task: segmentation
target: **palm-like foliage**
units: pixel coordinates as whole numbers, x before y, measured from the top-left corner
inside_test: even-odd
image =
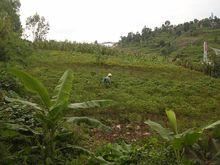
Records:
[[[175,153],[176,159],[177,157],[177,162],[180,164],[182,156],[182,155],[184,152],[185,147],[190,146],[191,146],[197,142],[201,137],[206,130],[210,130],[217,127],[218,126],[220,126],[220,120],[217,121],[209,125],[202,128],[196,129],[195,128],[189,129],[181,133],[178,133],[176,116],[174,112],[171,110],[166,110],[166,114],[170,125],[172,130],[165,128],[159,124],[150,120],[146,121],[145,120],[145,124],[149,125],[151,129],[155,130],[160,136],[171,144]]]
[[[81,109],[106,106],[111,100],[95,100],[79,103],[69,103],[70,94],[71,94],[73,78],[72,74],[70,70],[65,71],[60,79],[58,84],[54,90],[54,95],[51,100],[47,90],[42,83],[35,78],[24,72],[16,69],[10,69],[10,73],[16,76],[23,83],[27,90],[38,95],[41,101],[41,104],[33,103],[25,100],[10,98],[4,98],[8,101],[13,102],[17,102],[33,107],[36,111],[36,118],[40,123],[42,128],[36,131],[31,129],[26,126],[18,125],[19,124],[4,123],[5,127],[12,130],[16,130],[26,132],[31,132],[32,134],[39,135],[43,138],[41,146],[44,154],[44,160],[48,162],[48,158],[52,163],[55,161],[56,151],[58,150],[56,144],[56,137],[60,136],[59,128],[62,127],[63,122],[79,124],[80,123],[84,123],[94,127],[97,127],[102,129],[109,130],[109,128],[97,120],[86,117],[73,117],[65,118],[66,112],[71,109],[78,110],[76,109]],[[62,147],[65,148],[65,146]]]

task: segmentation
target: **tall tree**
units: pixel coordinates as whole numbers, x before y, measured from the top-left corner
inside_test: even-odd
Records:
[[[0,17],[2,21],[2,19],[5,20],[10,20],[11,25],[10,25],[13,31],[16,32],[21,32],[21,24],[20,20],[19,11],[20,5],[21,5],[19,0],[1,0],[0,3]]]
[[[20,48],[19,48],[21,45],[20,39],[22,30],[21,29],[21,24],[19,16],[20,1],[18,0],[0,0],[0,60],[3,61],[10,59],[10,57],[15,55],[19,53]]]
[[[171,24],[169,20],[168,20],[166,21],[165,22],[165,26],[167,27],[171,25],[169,24]]]
[[[144,41],[146,41],[150,36],[152,32],[152,30],[151,29],[146,27],[145,25],[144,28],[143,27],[141,34],[143,42]]]
[[[30,31],[32,35],[32,37],[31,37],[33,41],[42,41],[46,39],[46,35],[48,34],[49,30],[50,29],[49,24],[44,17],[39,15],[40,14],[35,13],[34,15],[27,18],[26,23],[26,30]]]

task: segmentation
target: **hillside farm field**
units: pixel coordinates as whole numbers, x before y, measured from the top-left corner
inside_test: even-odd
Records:
[[[101,64],[96,64],[96,56],[91,54],[81,54],[72,52],[50,51],[40,51],[29,57],[25,70],[29,73],[37,77],[52,91],[63,72],[67,69],[71,69],[74,74],[74,78],[71,99],[72,102],[79,102],[96,99],[110,99],[115,101],[112,106],[105,109],[96,109],[83,111],[81,115],[85,114],[99,119],[108,125],[112,126],[120,124],[127,124],[132,122],[141,123],[149,118],[161,120],[165,117],[165,109],[171,109],[175,111],[180,122],[180,126],[182,129],[207,123],[216,120],[220,114],[219,108],[220,106],[220,81],[205,75],[199,72],[193,71],[167,63],[161,59],[154,59],[134,57],[126,57],[116,56],[106,57]],[[100,83],[102,79],[108,72],[113,74],[111,87],[107,88]]]
[[[63,128],[56,133],[62,133],[66,130],[72,130],[67,134],[57,139],[51,140],[57,146],[72,142],[75,145],[82,146],[94,154],[94,156],[84,157],[79,153],[74,158],[70,154],[67,158],[65,157],[66,152],[59,153],[63,157],[58,161],[72,162],[69,164],[97,164],[96,159],[100,162],[108,160],[108,161],[122,164],[129,162],[144,164],[146,160],[154,164],[163,164],[168,161],[168,164],[178,164],[177,159],[169,143],[160,140],[161,138],[145,123],[150,120],[158,122],[166,127],[170,126],[166,113],[170,110],[175,112],[178,122],[178,130],[187,132],[192,128],[199,128],[212,123],[218,120],[220,113],[219,109],[220,105],[220,80],[203,74],[204,73],[194,71],[169,63],[166,58],[152,54],[138,56],[110,55],[105,55],[100,59],[98,55],[94,54],[66,51],[44,50],[35,50],[32,55],[23,60],[17,61],[11,61],[9,64],[35,77],[43,83],[48,90],[50,97],[55,96],[55,87],[59,89],[60,78],[66,70],[71,70],[73,77],[70,99],[70,103],[79,103],[91,100],[112,100],[111,105],[97,108],[79,109],[66,111],[64,118],[68,119],[74,116],[81,117],[85,117],[85,123],[76,125],[65,125],[62,119],[59,123]],[[15,78],[8,81],[6,77],[5,86],[6,90],[7,88],[5,101],[1,102],[1,109],[2,113],[1,120],[10,121],[14,121],[19,124],[24,124],[28,126],[32,129],[41,130],[49,130],[38,124],[37,115],[32,103],[27,106],[18,103],[8,102],[7,97],[18,98],[22,97],[29,101],[33,102],[41,103],[38,97],[31,95],[31,93],[24,89],[22,83],[18,83]],[[12,136],[13,143],[19,146],[14,149],[8,149],[12,153],[17,156],[16,160],[23,162],[41,161],[39,157],[35,157],[34,153],[27,161],[26,159],[26,149],[28,154],[35,150],[29,148],[26,144],[34,145],[36,141],[21,140],[28,137],[19,136],[20,142],[14,142],[16,134],[5,132],[5,136]],[[112,130],[106,131],[99,129],[99,123],[93,127],[88,126],[94,122],[86,121],[88,117],[96,119]],[[109,73],[113,74],[110,86],[106,86],[102,83],[102,79]],[[20,152],[16,151],[23,146],[27,146]],[[14,93],[7,84],[11,84],[13,90],[19,94]],[[11,141],[7,141],[3,143],[10,145]],[[11,160],[11,157],[4,157]],[[168,160],[166,155],[170,155]],[[95,162],[91,163],[93,161],[95,155]],[[31,139],[35,137],[30,136]],[[5,148],[3,144],[1,147]]]
[[[165,1],[114,1],[105,2],[97,1],[44,1],[0,0],[0,165],[129,165],[220,165],[220,36],[219,0],[213,0],[207,3],[203,1],[199,2],[199,6],[194,2],[181,1],[177,3]]]

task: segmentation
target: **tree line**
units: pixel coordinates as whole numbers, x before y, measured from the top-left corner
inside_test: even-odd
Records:
[[[157,47],[164,46],[166,41],[162,40],[161,40],[156,43],[155,41],[155,37],[160,36],[173,35],[171,36],[177,37],[183,35],[184,33],[188,33],[192,36],[197,34],[198,30],[207,28],[210,29],[219,29],[220,27],[220,20],[217,16],[213,16],[213,15],[208,18],[203,19],[201,20],[195,19],[191,21],[176,25],[172,25],[170,21],[168,20],[160,27],[155,27],[153,31],[151,28],[146,27],[145,25],[141,31],[142,32],[135,32],[137,33],[130,32],[125,36],[121,36],[121,38],[119,42],[119,45],[124,46],[131,44],[139,44],[139,45],[143,44],[147,44],[152,47]]]

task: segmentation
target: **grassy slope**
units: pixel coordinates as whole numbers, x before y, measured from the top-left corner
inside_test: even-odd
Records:
[[[220,40],[218,36],[220,36],[220,29],[213,30],[204,29],[196,32],[198,33],[197,34],[193,36],[190,36],[190,34],[186,34],[181,36],[175,40],[175,42],[177,46],[177,51],[172,53],[175,55],[176,54],[181,54],[187,58],[187,59],[195,62],[199,62],[202,60],[203,54],[203,43],[204,41],[208,42],[208,46],[216,48],[220,48]],[[209,53],[210,55],[214,55],[214,52],[210,49],[209,48]],[[217,36],[217,42],[215,39]]]
[[[95,99],[112,99],[117,102],[114,106],[105,110],[89,110],[80,112],[76,115],[88,115],[102,120],[107,124],[137,122],[145,121],[147,118],[160,119],[165,115],[164,110],[167,108],[173,109],[177,114],[180,120],[185,122],[181,122],[181,126],[188,127],[194,125],[199,125],[217,119],[220,114],[220,81],[216,79],[206,76],[201,73],[181,68],[173,65],[167,64],[160,59],[158,59],[153,62],[146,57],[139,58],[117,57],[106,58],[103,65],[97,65],[95,56],[90,54],[85,54],[51,51],[38,51],[28,59],[27,71],[36,76],[44,82],[51,92],[57,83],[58,79],[66,69],[71,68],[74,72],[74,80],[72,96],[72,101],[77,102]],[[109,72],[113,73],[113,85],[109,88],[103,87],[100,83],[101,78]]]

